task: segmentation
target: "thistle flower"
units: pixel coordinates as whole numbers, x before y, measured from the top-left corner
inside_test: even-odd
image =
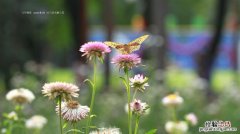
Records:
[[[66,102],[62,102],[62,106],[61,109],[62,113],[61,117],[66,120],[72,122],[76,122],[86,118],[88,115],[90,111],[90,108],[87,106],[82,106],[76,101],[70,101]],[[59,113],[59,106],[60,105],[56,106],[56,111],[58,115]]]
[[[111,63],[118,65],[120,69],[126,69],[124,68],[131,69],[141,63],[141,59],[138,55],[134,54],[126,54],[122,55],[119,55],[113,58]]]
[[[26,120],[25,126],[27,127],[25,128],[32,129],[42,129],[45,124],[47,123],[47,119],[44,117],[40,115],[35,115],[30,118],[31,119]]]
[[[135,99],[134,101],[130,103],[130,108],[132,112],[136,114],[141,115],[145,114],[147,109],[149,109],[149,106],[145,103],[141,102],[141,100],[139,100]]]
[[[119,128],[99,128],[99,130],[90,132],[90,134],[122,134]]]
[[[16,112],[13,111],[9,113],[6,115],[6,119],[7,118],[11,120],[16,120],[14,121],[18,120],[18,116]]]
[[[31,103],[35,98],[34,94],[29,90],[24,88],[19,88],[21,89],[14,89],[8,92],[6,96],[6,99],[9,101],[11,101],[15,103],[20,104]]]
[[[86,55],[89,60],[91,60],[93,56],[94,57],[98,57],[99,59],[103,59],[105,54],[111,52],[111,50],[108,46],[101,42],[87,42],[89,43],[84,43],[86,44],[82,45],[79,51],[85,53],[81,56],[85,56]]]
[[[59,96],[61,96],[65,98],[67,100],[71,98],[71,96],[73,97],[77,97],[80,95],[77,93],[80,89],[75,85],[70,83],[60,82],[50,82],[52,83],[48,83],[44,84],[42,92],[43,95],[44,93],[44,96],[48,96],[50,100],[51,99],[54,99]]]
[[[136,75],[132,78],[128,79],[130,80],[130,83],[131,87],[132,87],[136,90],[138,90],[142,92],[144,92],[145,88],[145,87],[149,86],[148,82],[147,84],[148,78],[143,76],[143,75],[138,74]]]
[[[172,94],[171,94],[163,98],[162,101],[163,105],[168,106],[176,106],[182,104],[184,100],[183,99],[183,98],[176,93]]]
[[[186,133],[188,130],[188,126],[186,122],[184,121],[172,122],[174,121],[168,121],[165,125],[165,129],[168,133],[172,134],[176,134],[174,133],[179,134],[186,134]]]
[[[198,122],[198,120],[197,116],[193,113],[190,113],[185,116],[186,121],[188,121],[191,125],[195,126]]]

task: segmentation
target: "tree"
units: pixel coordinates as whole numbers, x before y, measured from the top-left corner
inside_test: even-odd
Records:
[[[112,0],[104,0],[103,5],[103,13],[104,23],[107,33],[106,31],[107,35],[107,40],[111,41],[112,40],[113,30],[114,29],[113,22],[114,18],[113,17],[113,5]],[[109,88],[110,80],[110,55],[108,54],[105,59],[106,61],[104,65],[105,65],[104,75],[105,77],[105,89],[108,89]]]
[[[209,43],[208,47],[205,49],[204,53],[203,53],[197,57],[198,63],[198,73],[200,77],[206,79],[209,84],[211,80],[210,79],[213,67],[213,64],[215,60],[219,46],[220,40],[222,36],[222,32],[224,27],[224,22],[227,10],[227,0],[218,0],[216,11],[216,17],[215,22],[213,26],[213,36]],[[207,91],[207,96],[210,100],[214,98],[215,95],[214,94],[210,87],[209,87]]]

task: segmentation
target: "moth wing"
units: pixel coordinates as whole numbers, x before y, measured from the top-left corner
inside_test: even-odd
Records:
[[[115,42],[107,41],[103,43],[106,44],[108,46],[115,48],[118,46],[124,45],[123,44]]]
[[[150,36],[148,35],[144,35],[128,43],[129,44],[136,43],[141,44]]]
[[[107,41],[103,43],[105,43],[105,44],[111,47],[116,49],[116,50],[122,54],[124,54],[124,51],[123,46],[125,45],[120,43]]]
[[[146,35],[142,36],[128,43],[129,48],[131,52],[135,51],[140,49],[141,44],[149,37],[149,35]]]

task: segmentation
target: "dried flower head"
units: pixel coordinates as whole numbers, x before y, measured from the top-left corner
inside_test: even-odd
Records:
[[[143,75],[138,74],[136,75],[132,78],[128,79],[130,80],[130,83],[131,87],[132,87],[136,90],[138,90],[142,92],[144,92],[145,88],[145,87],[149,86],[148,82],[147,84],[148,78],[143,76]]]
[[[134,101],[130,103],[130,108],[132,112],[136,114],[141,115],[145,114],[147,109],[149,109],[149,106],[145,103],[141,102],[141,100],[135,99]]]
[[[168,121],[165,125],[165,129],[168,133],[173,134],[186,134],[186,133],[188,130],[188,124],[184,121],[172,122],[174,121]]]
[[[103,59],[105,54],[108,53],[112,52],[111,51],[111,50],[108,46],[101,42],[87,42],[89,43],[84,43],[86,44],[82,45],[79,51],[85,53],[81,56],[85,56],[85,54],[90,61],[93,57],[98,57],[99,59]]]
[[[8,92],[6,96],[6,99],[15,103],[19,104],[23,104],[32,102],[35,98],[34,94],[29,90],[24,88],[19,88],[21,89],[14,89]]]
[[[99,128],[99,130],[90,132],[90,134],[122,134],[119,128]]]
[[[31,119],[26,120],[25,126],[27,127],[25,128],[32,129],[42,129],[45,124],[47,123],[47,119],[44,117],[40,115],[35,115],[30,118]]]
[[[193,113],[190,113],[185,116],[186,121],[188,121],[191,125],[195,126],[196,124],[197,126],[198,120],[197,116]]]
[[[90,108],[87,106],[82,106],[76,101],[69,101],[67,102],[62,102],[61,110],[62,114],[62,118],[68,121],[72,122],[76,122],[86,118],[88,115],[90,111]],[[59,106],[60,105],[56,106],[56,111],[58,115],[59,113]]]
[[[43,95],[44,93],[44,96],[48,96],[50,100],[51,99],[54,99],[59,96],[61,96],[67,100],[71,98],[71,96],[73,97],[77,97],[80,95],[77,93],[80,89],[75,85],[70,83],[62,82],[50,82],[52,83],[48,83],[44,84],[42,92]]]
[[[183,99],[183,98],[176,93],[172,94],[171,94],[163,98],[162,101],[163,105],[168,106],[176,106],[182,104],[184,100]]]
[[[120,69],[131,69],[141,63],[141,59],[138,55],[134,54],[125,54],[123,55],[119,55],[113,58],[111,63],[118,65]]]

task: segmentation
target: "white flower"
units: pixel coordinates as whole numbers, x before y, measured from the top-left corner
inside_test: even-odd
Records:
[[[61,96],[68,100],[68,99],[72,97],[70,96],[74,97],[78,97],[80,95],[77,93],[80,89],[75,85],[70,83],[62,82],[50,82],[52,83],[48,83],[44,84],[42,92],[43,95],[44,93],[44,95],[49,97],[49,99],[53,99],[59,96]]]
[[[168,106],[174,106],[182,104],[184,100],[183,99],[183,98],[176,93],[172,94],[171,94],[163,98],[162,101],[163,105]]]
[[[8,131],[7,130],[6,128],[2,128],[1,131],[2,134],[4,134]]]
[[[198,123],[198,119],[196,115],[194,113],[190,113],[185,116],[186,121],[187,121],[192,125],[196,125]]]
[[[86,118],[88,115],[90,111],[90,108],[87,106],[82,106],[76,101],[70,101],[66,102],[62,102],[61,110],[62,114],[61,113],[62,118],[68,121],[75,122],[79,121]],[[56,111],[58,115],[59,113],[59,106],[56,106]]]
[[[45,124],[47,123],[47,119],[44,117],[40,115],[35,115],[30,118],[31,119],[26,120],[26,124],[25,122],[26,128],[31,129],[42,129]]]
[[[99,128],[99,130],[90,132],[90,134],[122,134],[119,128]]]
[[[16,120],[14,121],[18,120],[18,116],[16,112],[13,111],[11,112],[8,114],[7,113],[7,118],[11,120]]]
[[[148,78],[143,76],[143,75],[138,74],[136,75],[132,78],[128,79],[130,80],[130,83],[131,87],[132,87],[136,90],[142,91],[142,93],[145,89],[145,87],[149,86],[148,82],[147,84]]]
[[[29,90],[24,88],[19,88],[21,89],[14,89],[8,92],[6,96],[6,99],[15,103],[21,104],[28,103],[32,102],[35,98],[34,94]]]
[[[168,133],[173,134],[186,134],[186,133],[188,130],[188,126],[186,122],[184,121],[172,122],[174,121],[168,121],[165,125],[165,129]]]

